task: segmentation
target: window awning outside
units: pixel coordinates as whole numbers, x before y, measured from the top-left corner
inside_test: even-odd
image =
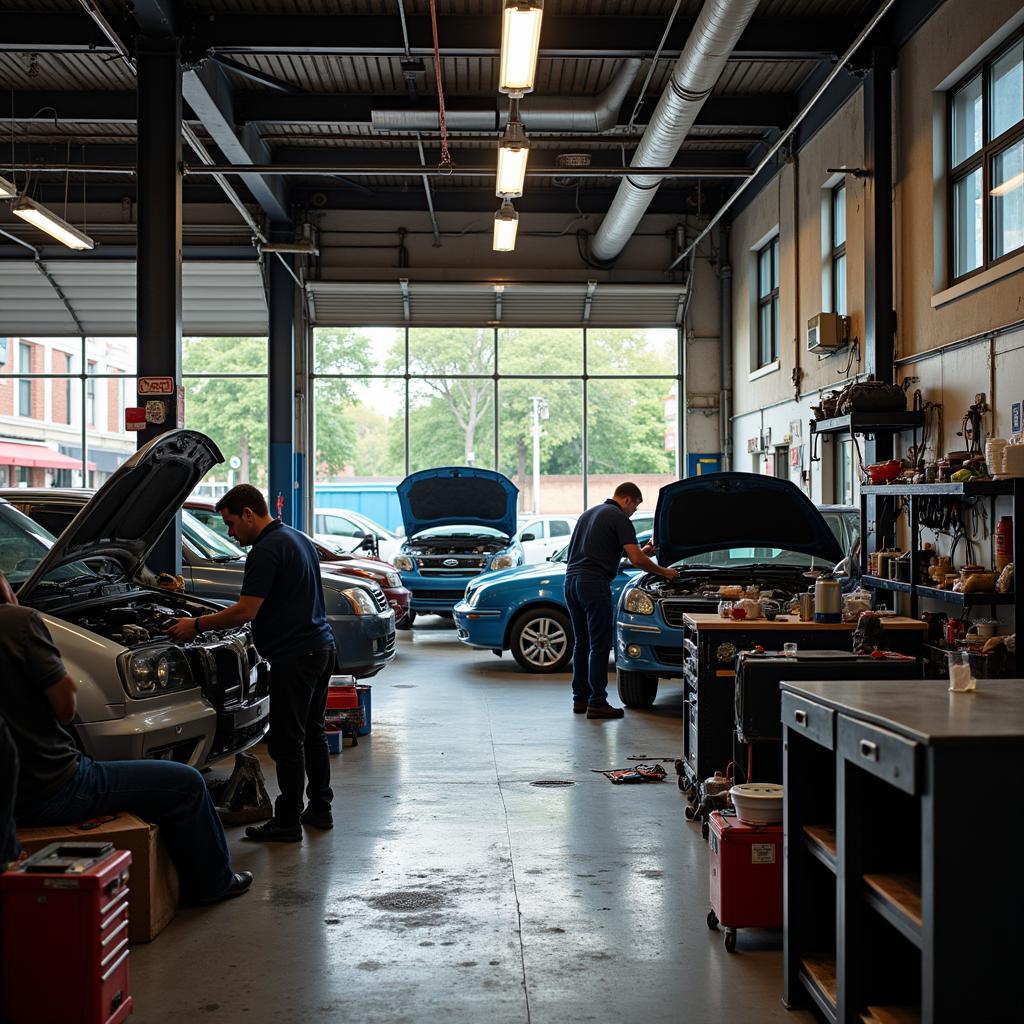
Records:
[[[184,335],[231,336],[265,336],[268,332],[268,313],[260,266],[256,261],[184,262],[182,273],[182,320]],[[89,259],[47,260],[45,266],[67,300],[87,336],[136,336],[136,267],[134,261]],[[79,336],[79,330],[59,295],[31,260],[4,259],[0,265],[0,336]]]
[[[37,444],[0,441],[0,465],[25,468],[42,468],[62,470],[82,470],[82,460],[70,457],[41,444]],[[95,470],[95,463],[87,462],[88,470]]]
[[[506,282],[429,282],[398,279],[390,281],[308,281],[306,286],[314,323],[321,326],[575,327],[671,327],[679,325],[684,311],[686,291],[684,284],[630,285],[588,281],[556,283]]]

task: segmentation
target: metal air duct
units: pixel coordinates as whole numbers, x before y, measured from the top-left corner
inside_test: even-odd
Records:
[[[547,97],[531,95],[520,108],[520,119],[527,131],[551,133],[601,133],[616,127],[619,113],[629,88],[635,79],[641,63],[640,57],[624,59],[608,86],[600,93],[593,96],[561,96]],[[374,130],[382,132],[439,131],[438,112],[433,110],[395,109],[375,109],[370,113]],[[501,131],[507,120],[507,110],[446,110],[446,125],[450,131]]]
[[[721,73],[726,61],[754,13],[759,0],[706,0],[631,163],[633,168],[670,166]],[[629,175],[621,180],[615,197],[592,243],[591,254],[599,260],[611,260],[619,254],[633,234],[663,179],[653,175]]]

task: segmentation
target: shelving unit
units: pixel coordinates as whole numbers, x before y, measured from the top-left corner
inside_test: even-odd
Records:
[[[998,497],[1011,497],[1013,525],[1013,559],[1016,566],[1019,557],[1024,559],[1024,480],[1009,479],[953,483],[866,485],[861,488],[861,537],[867,537],[868,500],[873,497],[881,501],[905,498],[908,503],[910,562],[910,582],[885,579],[867,574],[867,546],[862,544],[861,557],[862,584],[869,588],[908,595],[910,600],[909,614],[915,618],[920,617],[920,599],[937,601],[958,609],[988,607],[994,613],[998,606],[1014,606],[1012,631],[1017,634],[1024,623],[1024,619],[1014,591],[1007,593],[990,592],[960,593],[919,583],[922,573],[919,555],[921,547],[917,500],[939,496],[957,499],[989,499],[989,530],[994,530],[996,521],[995,504]],[[1015,675],[1024,674],[1021,655],[1016,655]]]
[[[856,412],[811,422],[811,432],[818,435],[844,433],[872,434],[877,433],[890,433],[914,429],[923,429],[925,422],[924,412],[900,411],[898,412]]]
[[[907,1024],[1002,1019],[1002,1008],[1015,1004],[1020,906],[1024,906],[1024,875],[1015,871],[1017,834],[1004,819],[964,821],[963,810],[975,798],[978,772],[1004,779],[1015,772],[1024,757],[1024,680],[983,680],[978,693],[950,696],[945,680],[914,683],[912,700],[902,681],[833,680],[783,683],[785,872],[784,877],[784,1005],[813,1007],[834,1024]],[[978,887],[985,872],[998,872],[998,889]]]

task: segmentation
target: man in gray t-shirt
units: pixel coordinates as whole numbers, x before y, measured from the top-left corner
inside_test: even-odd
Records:
[[[163,760],[97,761],[78,751],[69,729],[77,714],[77,689],[41,616],[33,609],[21,607],[5,578],[0,574],[0,719],[7,721],[20,764],[14,815],[18,825],[69,825],[98,816],[127,812],[156,823],[177,870],[184,899],[205,904],[244,894],[252,884],[251,872],[233,872],[224,832],[203,777],[191,766]]]

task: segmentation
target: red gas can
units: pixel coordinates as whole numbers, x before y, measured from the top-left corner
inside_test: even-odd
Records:
[[[134,1012],[129,991],[128,884],[131,853],[114,849],[110,843],[52,843],[0,876],[0,955],[2,959],[2,1017],[14,1024],[119,1024]]]
[[[746,824],[731,815],[713,812],[710,817],[709,840],[709,894],[711,909],[708,916],[709,927],[725,926],[725,948],[731,953],[735,947],[736,929],[742,927],[781,928],[783,921],[783,836],[781,824],[761,825]]]

